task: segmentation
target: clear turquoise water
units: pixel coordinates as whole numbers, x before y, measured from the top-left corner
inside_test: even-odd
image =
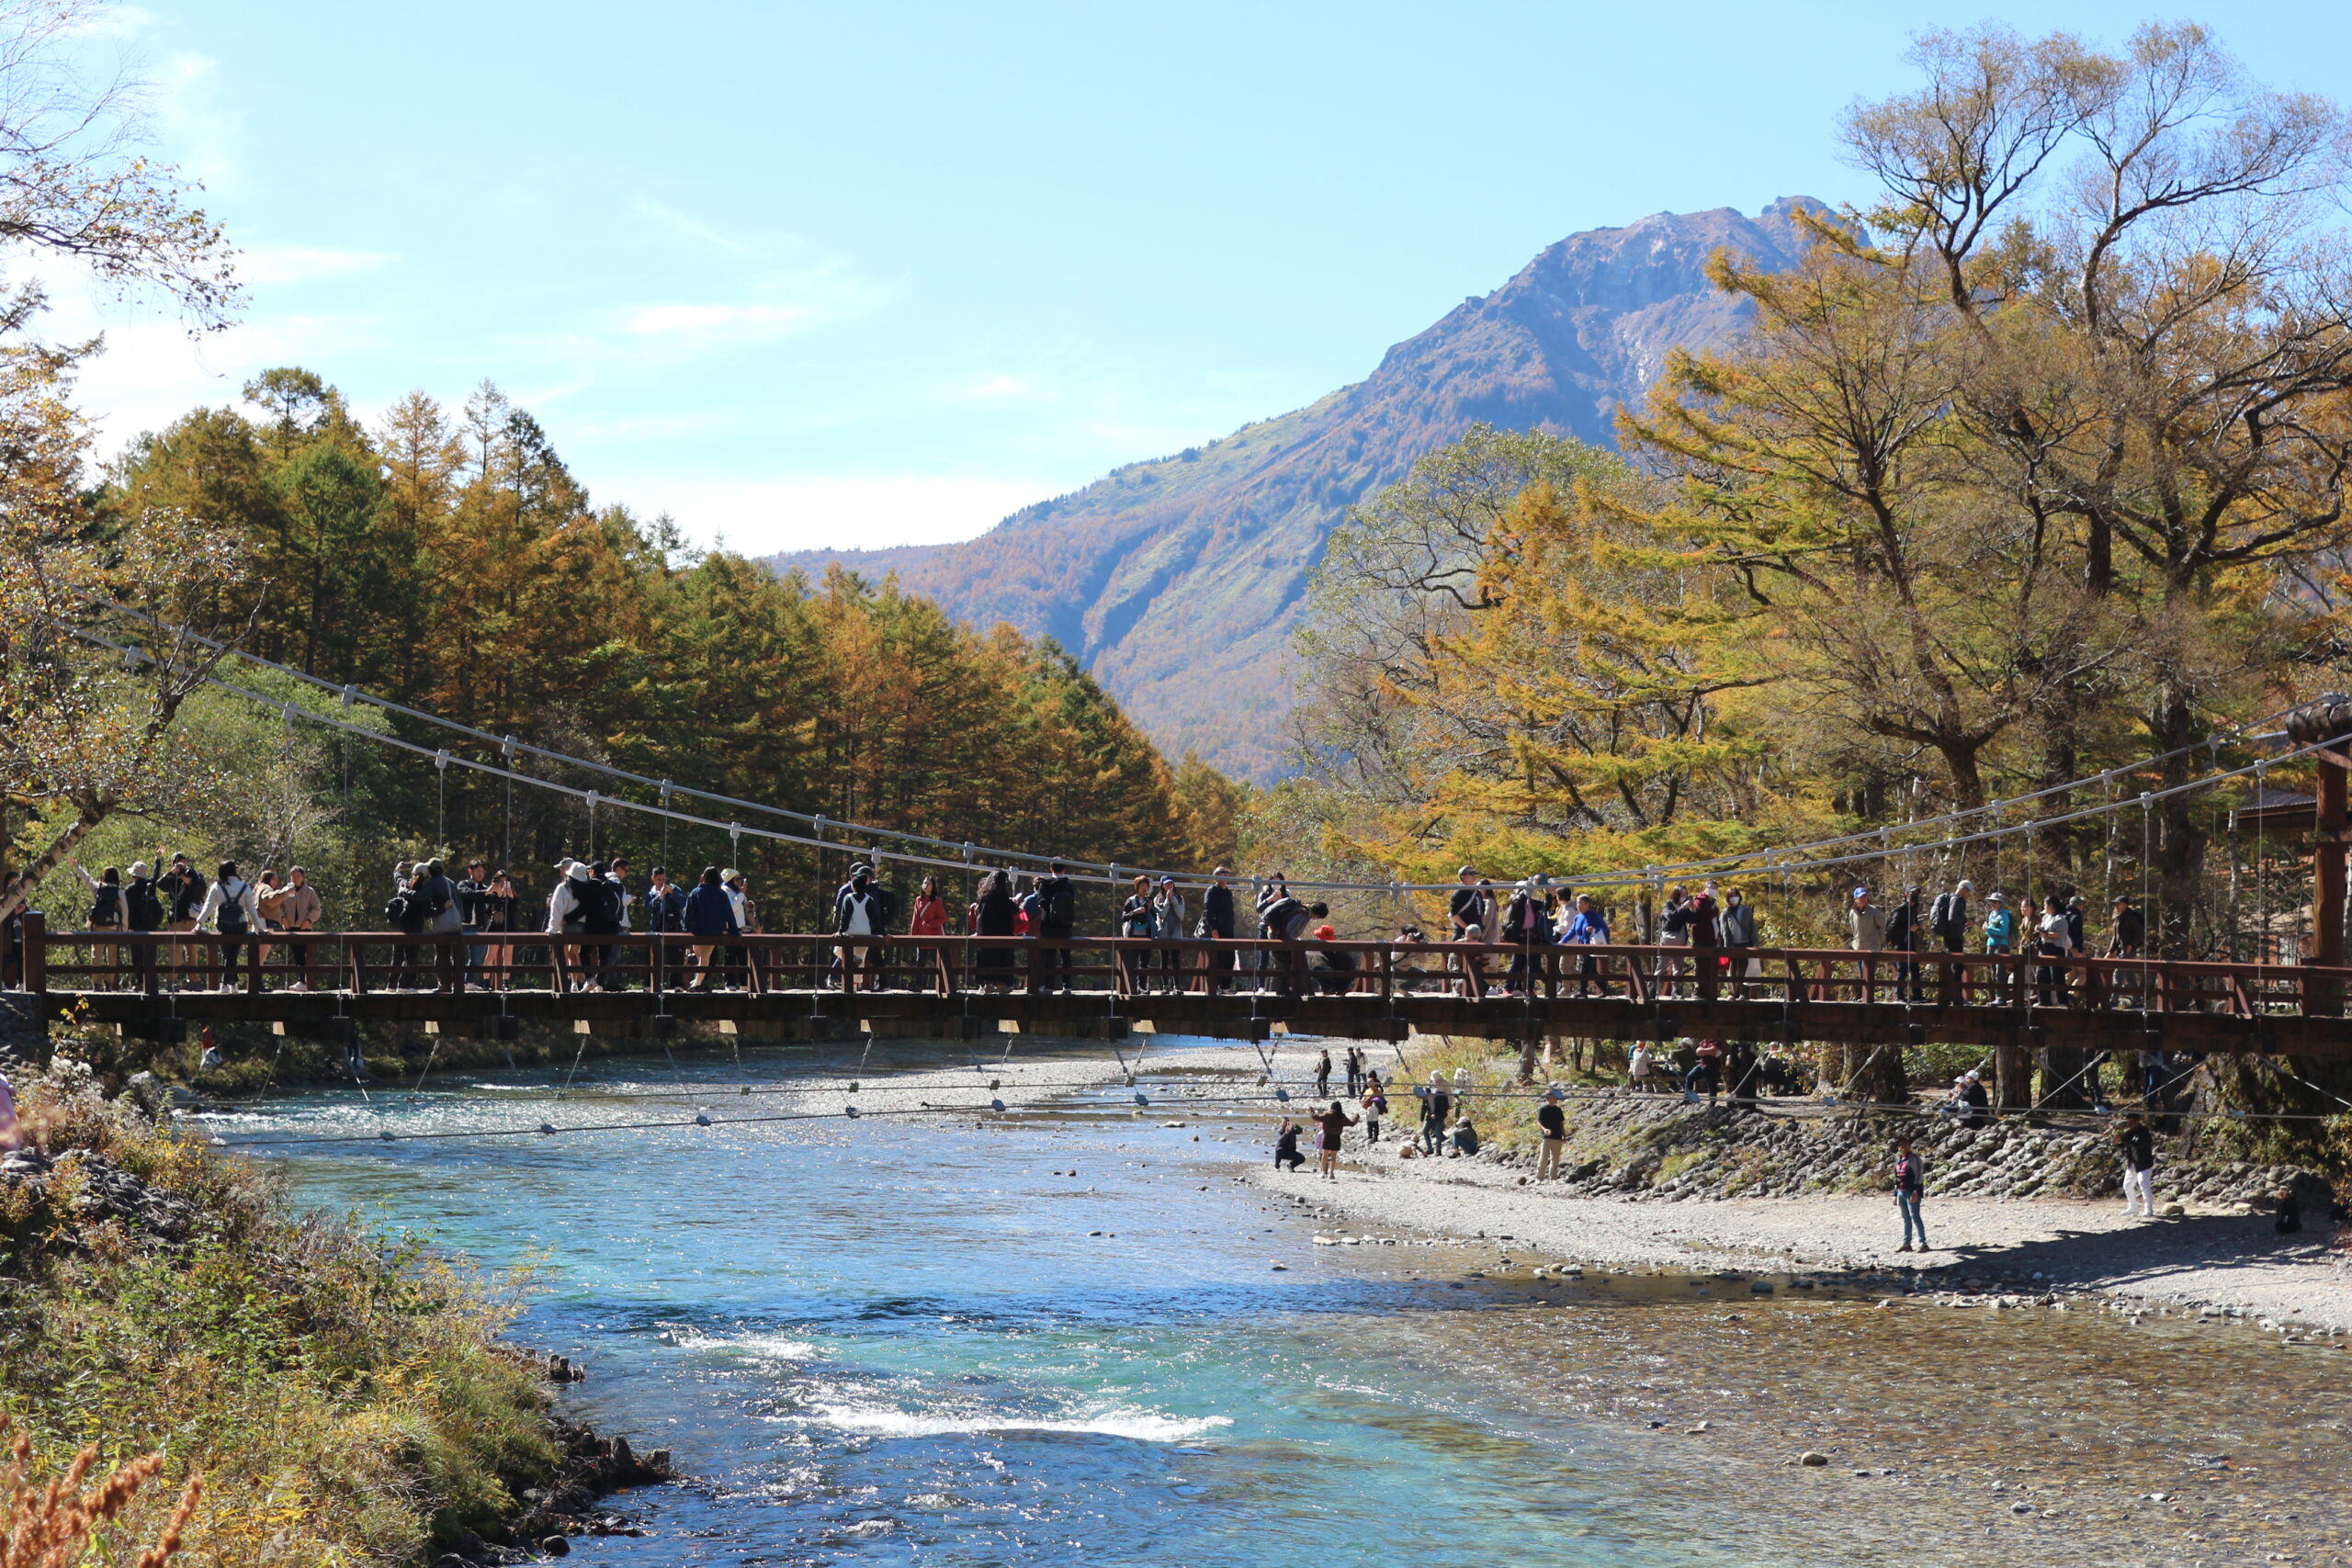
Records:
[[[1417,1562],[1663,1565],[1883,1562],[1893,1540],[1907,1562],[2004,1559],[1945,1555],[1860,1495],[1797,1527],[1747,1472],[1555,1396],[1526,1350],[1568,1332],[1518,1294],[1387,1277],[1355,1252],[1304,1246],[1304,1222],[1222,1177],[1258,1151],[1111,1114],[1108,1094],[1082,1097],[1098,1113],[989,1123],[825,1120],[752,1127],[328,1145],[285,1156],[300,1198],[430,1234],[497,1267],[532,1264],[543,1283],[515,1337],[590,1366],[567,1406],[642,1448],[670,1448],[689,1482],[614,1500],[649,1535],[576,1540],[572,1559],[593,1564],[1396,1564]],[[550,1104],[526,1092],[545,1077],[473,1074],[424,1094],[298,1100],[215,1125],[221,1135],[536,1126],[540,1122],[692,1114],[692,1106],[620,1101]],[[667,1063],[597,1066],[599,1091],[676,1089]],[[738,1082],[747,1072],[730,1063],[684,1066],[688,1080]],[[796,1072],[780,1055],[747,1062],[752,1077]]]

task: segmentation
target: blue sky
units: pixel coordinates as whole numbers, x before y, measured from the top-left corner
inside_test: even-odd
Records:
[[[754,550],[967,536],[1017,505],[1307,401],[1369,371],[1383,352],[1566,233],[1666,210],[1864,194],[1836,158],[1831,128],[1845,103],[1905,87],[1906,35],[1984,14],[1923,5],[750,6],[718,3],[661,10],[588,4],[299,6],[259,0],[152,0],[114,25],[153,89],[153,132],[246,249],[252,303],[242,326],[192,346],[170,321],[62,295],[61,325],[100,320],[112,351],[85,379],[85,400],[111,444],[202,401],[229,402],[254,368],[294,362],[323,373],[368,412],[414,388],[455,404],[485,376],[535,412],[597,499],[673,514],[697,537]],[[2257,76],[2352,97],[2352,6],[2277,4],[2211,17]],[[2135,5],[2010,5],[1998,15],[2030,32],[2059,26],[2116,42],[2150,12]]]

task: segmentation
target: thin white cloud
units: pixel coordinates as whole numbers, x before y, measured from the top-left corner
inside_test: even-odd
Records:
[[[598,489],[647,513],[668,509],[689,536],[707,545],[722,540],[729,548],[753,555],[804,549],[860,549],[946,542],[976,536],[1014,511],[1069,487],[1046,480],[961,476],[872,475],[807,476],[761,481],[683,482],[672,472],[635,481],[607,479]]]
[[[658,336],[693,335],[748,330],[763,333],[792,332],[826,320],[827,311],[816,305],[713,304],[669,304],[636,308],[624,317],[624,330],[635,335]]]
[[[658,301],[620,308],[616,316],[620,333],[632,338],[661,340],[690,348],[728,347],[789,335],[865,316],[888,301],[891,291],[855,274],[844,262],[834,260],[810,267],[772,273],[752,281],[745,298],[713,301]]]
[[[253,285],[290,285],[345,277],[379,271],[396,259],[392,253],[323,246],[256,244],[241,251],[236,264],[240,279]]]

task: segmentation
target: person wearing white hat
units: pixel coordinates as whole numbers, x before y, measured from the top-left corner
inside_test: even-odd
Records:
[[[572,976],[571,987],[576,989],[582,983],[578,974],[582,944],[576,940],[584,931],[587,910],[583,896],[586,886],[595,875],[589,863],[568,858],[561,862],[559,879],[548,899],[548,934],[566,939],[559,944],[564,972]]]

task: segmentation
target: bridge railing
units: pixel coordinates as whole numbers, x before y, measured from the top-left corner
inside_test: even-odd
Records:
[[[1449,995],[1477,1000],[1611,997],[1639,1004],[1720,1000],[2026,1010],[2038,1006],[2256,1014],[2336,1015],[2352,988],[2352,969],[2238,963],[1970,953],[1447,942],[996,937],[763,933],[705,941],[685,933],[554,934],[543,932],[416,934],[379,931],[270,932],[228,938],[212,932],[49,931],[38,913],[27,915],[21,972],[27,988],[47,991],[241,989],[252,993],[295,987],[356,994],[469,987],[537,991],[723,988],[756,994],[855,989],[989,994],[1067,989],[1125,997],[1158,991],[1396,996]]]

